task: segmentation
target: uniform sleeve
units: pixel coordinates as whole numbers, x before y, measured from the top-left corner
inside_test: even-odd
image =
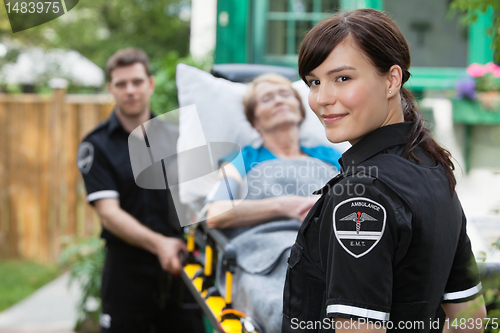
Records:
[[[118,185],[114,175],[112,166],[109,161],[98,146],[88,141],[83,141],[79,146],[77,158],[77,165],[83,177],[87,193],[87,200],[90,204],[99,199],[112,198],[119,199]]]
[[[448,303],[456,303],[465,302],[479,296],[482,288],[479,277],[475,258],[472,252],[470,240],[466,232],[466,218],[464,213],[462,211],[462,226],[459,240],[450,275],[445,288],[445,293],[443,296],[443,302]]]
[[[411,230],[411,214],[406,211],[389,196],[372,185],[371,181],[361,181],[343,183],[341,188],[334,189],[335,195],[331,197],[325,216],[331,225],[329,248],[326,258],[326,313],[328,317],[350,318],[355,319],[365,318],[374,321],[384,321],[389,320],[392,299],[393,279],[393,262],[401,256],[401,250],[406,247],[401,245],[399,226]]]

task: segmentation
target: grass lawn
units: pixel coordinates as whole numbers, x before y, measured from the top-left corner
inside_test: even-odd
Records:
[[[61,271],[57,264],[41,264],[27,261],[15,260],[0,260],[0,311],[5,309],[22,300],[47,283],[51,281],[60,275]]]

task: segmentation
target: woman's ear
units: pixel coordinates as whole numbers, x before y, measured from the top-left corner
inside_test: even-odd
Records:
[[[395,96],[399,91],[401,87],[402,79],[402,70],[400,66],[398,65],[393,65],[389,70],[387,78],[388,79],[387,83],[387,96],[390,97]]]

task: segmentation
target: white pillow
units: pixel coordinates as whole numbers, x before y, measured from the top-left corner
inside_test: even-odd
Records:
[[[241,148],[248,145],[258,147],[262,142],[259,134],[248,122],[244,113],[243,97],[247,88],[245,84],[232,82],[221,78],[217,78],[202,70],[183,64],[178,64],[176,74],[179,108],[195,105],[199,117],[193,117],[192,113],[180,112],[179,117],[179,128],[180,134],[177,147],[179,152],[206,144],[208,142],[228,142],[236,144]],[[292,85],[300,93],[306,112],[306,117],[300,128],[300,142],[302,146],[311,147],[320,145],[331,146],[342,152],[349,148],[349,143],[332,144],[327,139],[322,125],[307,103],[307,97],[309,89],[303,81],[295,81]],[[201,182],[191,182],[187,184],[180,184],[181,201],[186,203],[205,198],[211,189],[207,181],[205,185]],[[201,127],[205,138],[205,142],[199,140],[199,135],[193,135],[193,130]],[[183,170],[181,165],[178,170]]]
[[[241,147],[248,145],[258,146],[261,142],[260,136],[247,120],[244,113],[243,96],[246,90],[246,84],[232,82],[221,78],[217,78],[200,69],[183,64],[178,64],[176,74],[176,81],[178,92],[179,108],[195,104],[207,142],[218,142],[225,141],[237,144]],[[308,147],[323,145],[334,147],[342,152],[350,147],[349,143],[333,144],[327,140],[323,127],[309,106],[307,100],[309,89],[303,80],[292,82],[292,86],[299,92],[306,111],[306,117],[300,128],[300,139],[301,145]],[[184,126],[189,130],[192,124],[180,121],[180,129],[182,137]]]
[[[176,74],[176,81],[178,94],[179,108],[195,104],[201,124],[207,142],[231,142],[243,147],[247,145],[257,145],[260,141],[260,136],[256,130],[250,125],[245,116],[242,101],[243,96],[246,90],[246,85],[241,83],[236,83],[220,78],[216,78],[209,73],[194,67],[183,64],[178,64]],[[179,120],[180,140],[190,139],[182,135],[191,131],[192,121],[186,122],[181,111]]]

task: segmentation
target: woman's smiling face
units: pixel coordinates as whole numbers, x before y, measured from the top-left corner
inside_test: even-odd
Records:
[[[332,142],[336,143],[346,141],[355,144],[365,136],[379,127],[403,121],[401,109],[390,107],[390,99],[395,96],[399,98],[399,89],[391,88],[391,71],[386,75],[380,75],[352,39],[348,37],[334,48],[321,64],[305,76],[311,88],[308,99],[309,104],[324,126],[327,138]]]

